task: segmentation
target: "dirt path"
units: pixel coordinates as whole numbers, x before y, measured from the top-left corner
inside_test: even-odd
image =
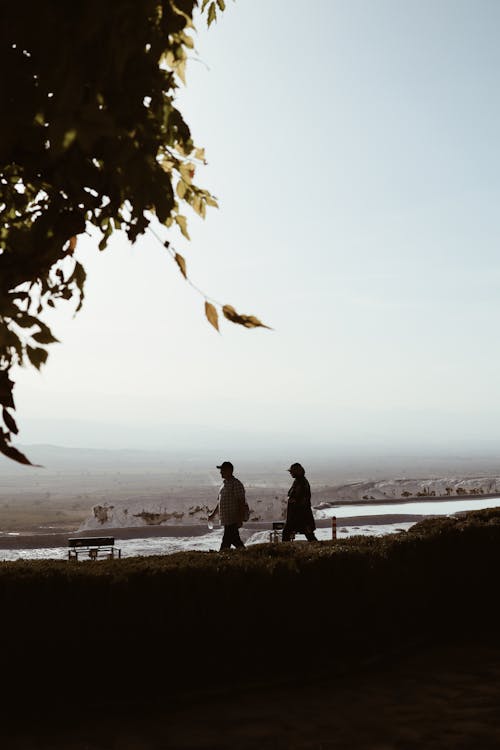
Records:
[[[320,684],[300,688],[290,686],[258,693],[227,694],[207,701],[197,701],[190,705],[128,709],[122,712],[85,711],[79,719],[68,723],[56,709],[47,724],[26,725],[8,737],[9,750],[155,750],[360,750],[432,750],[436,748],[454,750],[486,750],[500,747],[500,647],[485,645],[454,646],[426,648],[396,660],[391,664],[374,666],[359,673]]]

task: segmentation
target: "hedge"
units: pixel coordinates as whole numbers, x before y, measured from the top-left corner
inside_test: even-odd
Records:
[[[342,667],[360,654],[369,655],[422,636],[433,638],[497,627],[499,611],[496,580],[500,559],[500,508],[452,518],[425,520],[403,533],[385,537],[355,537],[337,542],[264,544],[232,552],[185,552],[172,555],[96,562],[22,561],[0,564],[0,589],[3,686],[7,686],[5,700],[39,702],[123,699],[138,700],[169,699],[180,691],[212,689],[233,682],[265,681],[267,675],[312,676]]]

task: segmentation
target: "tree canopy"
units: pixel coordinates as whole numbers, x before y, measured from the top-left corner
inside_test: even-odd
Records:
[[[193,31],[197,0],[85,0],[73,4],[58,0],[10,2],[0,4],[0,97],[3,105],[0,127],[0,395],[3,423],[0,427],[0,453],[22,463],[31,463],[11,442],[18,430],[14,416],[12,368],[28,363],[39,369],[48,358],[47,346],[57,340],[43,319],[44,311],[61,300],[74,300],[79,310],[84,298],[85,269],[74,256],[78,236],[89,224],[101,230],[100,250],[104,249],[113,231],[122,230],[132,242],[154,222],[170,227],[175,225],[189,239],[185,205],[204,218],[207,207],[218,205],[214,195],[194,182],[197,167],[205,162],[204,150],[195,146],[188,126],[175,103],[177,89],[185,80],[186,61],[194,48]],[[221,312],[229,321],[251,328],[264,325],[252,315],[240,315],[231,305],[223,305]],[[202,0],[200,9],[209,26],[225,8],[224,0]],[[210,323],[218,328],[218,306],[205,299],[205,312]],[[185,259],[166,241],[165,248],[171,253],[182,275],[187,278]]]

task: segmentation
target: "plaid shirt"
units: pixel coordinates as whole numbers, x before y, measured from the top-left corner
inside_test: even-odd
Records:
[[[235,524],[241,524],[243,517],[245,498],[245,490],[241,481],[234,477],[230,477],[229,479],[225,479],[219,491],[218,498],[218,504],[221,524],[225,526]]]

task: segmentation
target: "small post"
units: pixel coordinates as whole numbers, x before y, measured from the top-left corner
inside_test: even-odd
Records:
[[[337,538],[337,519],[334,515],[331,519],[332,539],[334,542]]]

